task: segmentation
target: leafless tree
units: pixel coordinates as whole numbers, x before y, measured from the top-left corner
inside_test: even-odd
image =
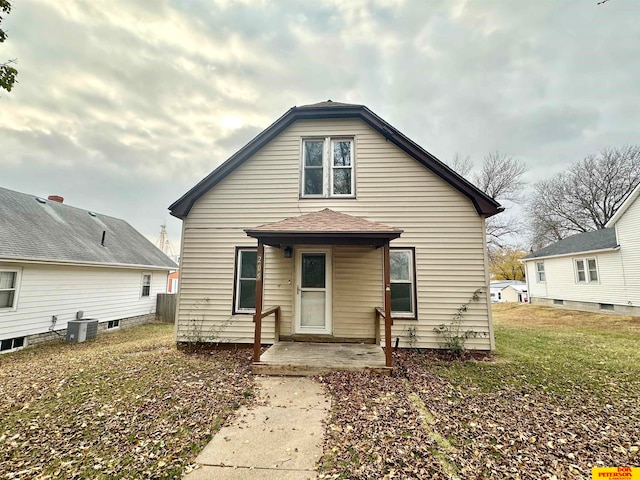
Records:
[[[468,156],[456,154],[448,165],[461,175],[468,178],[479,188],[493,198],[501,202],[519,203],[522,199],[522,193],[526,184],[523,177],[528,168],[525,163],[498,151],[485,155],[479,172],[472,173],[473,163]],[[504,212],[488,219],[486,225],[487,240],[490,256],[497,250],[503,248],[511,236],[523,232],[522,221],[512,214]]]
[[[626,146],[619,148],[608,148],[596,155],[591,155],[574,164],[565,172],[560,173],[550,179],[537,182],[534,186],[534,194],[529,203],[528,208],[531,224],[532,243],[535,249],[574,234],[603,228],[612,217],[627,197],[640,182],[640,146]]]
[[[491,197],[499,201],[507,200],[516,203],[522,199],[522,193],[526,183],[522,177],[528,168],[525,163],[497,151],[488,154],[484,158],[481,171],[473,175],[472,182]]]
[[[469,155],[465,156],[461,155],[460,153],[456,153],[453,158],[449,163],[449,166],[457,173],[463,177],[468,178],[470,173],[474,166],[471,160]]]

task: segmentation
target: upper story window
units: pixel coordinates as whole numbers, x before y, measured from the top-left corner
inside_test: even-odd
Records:
[[[576,279],[577,283],[587,283],[598,282],[598,272],[596,260],[595,258],[588,258],[584,259],[578,259],[574,260],[574,263],[576,275]]]
[[[4,310],[7,311],[14,311],[17,306],[17,301],[20,269],[2,269],[0,272],[0,312]]]
[[[546,277],[545,273],[544,262],[536,262],[536,276],[537,282],[541,283],[546,281]]]
[[[303,139],[301,183],[301,197],[309,198],[322,197],[355,197],[354,152],[354,138],[332,137],[321,138]]]

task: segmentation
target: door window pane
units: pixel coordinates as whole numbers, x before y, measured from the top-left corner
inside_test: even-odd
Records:
[[[301,294],[301,319],[300,317],[301,326],[306,327],[325,327],[325,300],[326,296],[325,292],[311,291],[303,291]]]
[[[325,288],[325,254],[302,254],[301,288]]]

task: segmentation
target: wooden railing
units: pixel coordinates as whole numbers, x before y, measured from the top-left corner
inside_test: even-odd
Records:
[[[274,343],[279,341],[280,324],[281,310],[281,306],[275,306],[262,311],[261,315],[261,319],[266,317],[272,314],[275,314],[275,324]],[[254,320],[255,323],[255,317]]]
[[[375,338],[376,344],[380,345],[381,337],[380,328],[381,324],[380,319],[385,320],[385,313],[383,307],[375,307]],[[393,318],[391,318],[391,325],[393,325]]]

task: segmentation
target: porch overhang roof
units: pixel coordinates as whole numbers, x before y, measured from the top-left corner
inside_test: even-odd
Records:
[[[321,211],[289,218],[273,223],[263,225],[245,230],[248,236],[255,238],[267,245],[279,248],[288,245],[302,244],[357,245],[364,245],[378,247],[382,246],[394,239],[400,237],[404,230],[400,229],[328,209]]]

